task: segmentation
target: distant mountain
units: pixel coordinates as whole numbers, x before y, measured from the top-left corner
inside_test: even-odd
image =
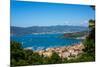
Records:
[[[25,27],[19,27],[11,26],[11,35],[24,35],[29,34],[42,33],[66,33],[69,32],[67,33],[72,32],[77,32],[84,31],[88,30],[88,27],[77,26],[73,26],[61,25],[58,25],[54,26],[39,26]]]

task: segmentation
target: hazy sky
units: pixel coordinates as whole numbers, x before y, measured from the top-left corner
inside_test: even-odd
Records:
[[[95,12],[94,11],[94,10],[87,5],[80,5],[64,4],[51,3],[35,2],[29,2],[17,1],[13,0],[15,1],[11,1],[11,25],[14,26],[24,27],[33,26],[44,26],[59,25],[67,25],[82,26],[88,26],[88,23],[89,19],[94,19]]]

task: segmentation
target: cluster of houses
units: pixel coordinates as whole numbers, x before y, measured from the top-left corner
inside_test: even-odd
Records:
[[[61,58],[65,58],[70,59],[72,57],[76,57],[80,54],[83,53],[84,46],[81,42],[80,44],[76,44],[71,46],[66,46],[53,48],[48,48],[45,50],[35,51],[38,53],[40,54],[38,55],[42,55],[46,57],[51,57],[53,53],[54,52],[58,54]]]

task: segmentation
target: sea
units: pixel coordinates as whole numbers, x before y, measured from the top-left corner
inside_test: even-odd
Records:
[[[70,38],[65,38],[61,37],[64,35],[62,34],[27,34],[29,35],[18,36],[12,35],[11,37],[11,41],[15,41],[21,43],[24,48],[29,48],[33,50],[43,50],[49,48],[59,47],[73,45],[78,44],[82,41],[80,39]]]

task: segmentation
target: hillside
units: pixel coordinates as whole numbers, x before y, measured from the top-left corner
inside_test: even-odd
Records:
[[[60,25],[56,25],[58,26],[39,26],[25,27],[19,27],[11,26],[11,34],[14,35],[24,35],[29,34],[42,33],[63,33],[76,32],[84,31],[88,30],[88,27],[74,26]]]

